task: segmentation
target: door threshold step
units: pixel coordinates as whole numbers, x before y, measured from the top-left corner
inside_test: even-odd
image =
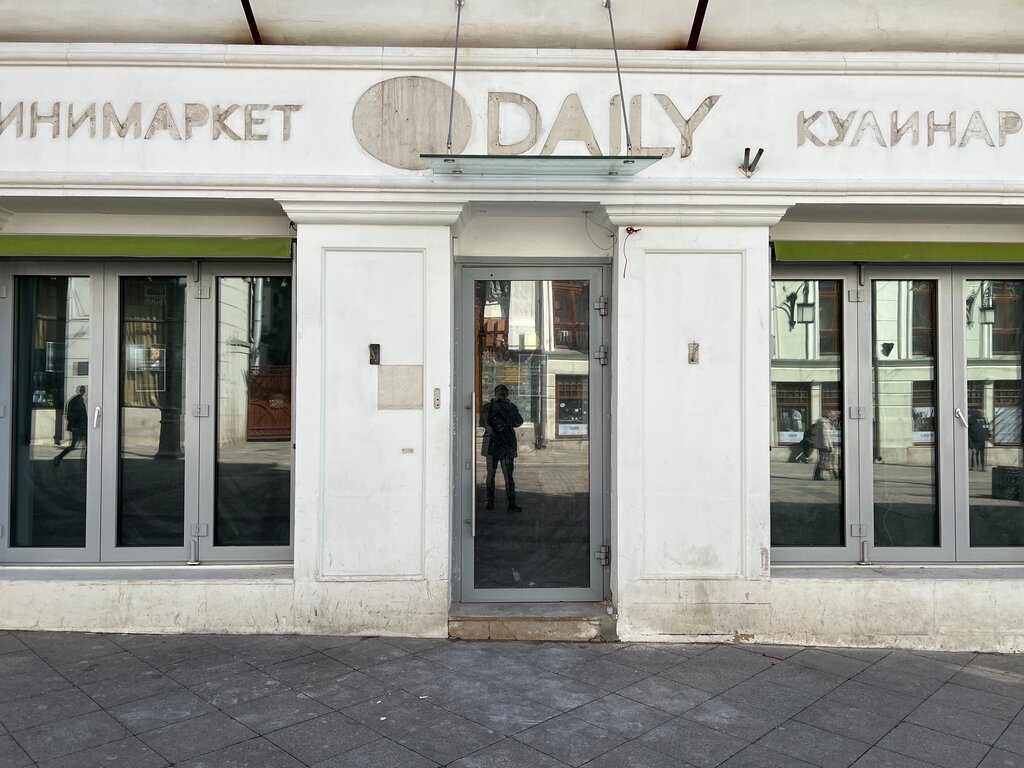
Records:
[[[557,603],[456,603],[451,606],[449,620],[449,636],[454,639],[469,640],[505,640],[584,642],[603,642],[616,641],[616,617],[611,604],[599,602]]]

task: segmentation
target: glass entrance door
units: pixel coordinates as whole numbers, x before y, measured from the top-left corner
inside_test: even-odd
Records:
[[[188,562],[291,559],[291,386],[292,312],[290,264],[208,265],[199,270],[192,263],[122,264],[11,264],[0,275],[0,284],[8,300],[0,304],[0,371],[0,454],[0,479],[4,493],[0,531],[0,562]]]
[[[458,505],[462,534],[462,599],[469,601],[508,600],[602,600],[605,573],[599,555],[605,539],[605,361],[602,351],[606,319],[603,273],[601,269],[502,269],[464,269],[461,288],[458,389],[463,400],[458,420],[461,480]]]
[[[773,351],[772,537],[775,560],[875,562],[1002,561],[1024,559],[1021,428],[1021,348],[1024,317],[1024,270],[1003,265],[985,268],[949,267],[796,268],[777,270],[772,283]]]

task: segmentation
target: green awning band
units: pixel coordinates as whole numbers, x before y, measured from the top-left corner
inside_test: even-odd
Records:
[[[41,256],[64,257],[148,257],[183,259],[245,258],[260,259],[289,259],[291,254],[291,238],[269,237],[178,237],[6,235],[0,235],[0,256],[23,257]]]
[[[774,241],[774,247],[777,261],[860,262],[1024,262],[1024,243],[962,243],[940,242],[861,242],[839,241]]]

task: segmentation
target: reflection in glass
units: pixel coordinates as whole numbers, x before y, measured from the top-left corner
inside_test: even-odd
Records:
[[[937,491],[937,426],[935,372],[936,282],[931,280],[877,280],[872,282],[872,357],[874,542],[878,547],[934,547],[940,544],[939,514]]]
[[[182,414],[184,406],[185,277],[126,277],[121,279],[120,303],[121,315],[120,330],[121,358],[119,472],[117,539],[119,546],[182,546],[184,531],[184,440]]]
[[[591,563],[589,457],[589,350],[589,281],[487,281],[475,283],[474,322],[476,331],[475,382],[477,421],[475,446],[476,530],[474,558],[475,588],[542,588],[589,587]]]
[[[291,402],[291,285],[287,277],[227,277],[218,279],[217,304],[217,443],[214,539],[217,546],[288,545],[290,538]]]
[[[772,284],[773,330],[772,360],[771,541],[774,546],[844,546],[844,531],[842,424],[842,282],[837,280],[796,280],[774,280]]]
[[[1024,340],[1021,330],[1024,319],[1024,281],[988,280],[965,280],[965,345],[967,380],[967,434],[970,547],[1024,547],[1024,512],[1022,438],[1021,344]]]
[[[86,534],[86,442],[88,434],[90,332],[90,279],[83,277],[19,277],[15,281],[13,435],[11,545],[17,547],[84,547]]]

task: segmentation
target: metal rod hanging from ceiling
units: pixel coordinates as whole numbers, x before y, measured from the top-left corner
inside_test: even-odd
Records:
[[[251,36],[254,44],[261,45],[262,41],[255,17],[251,7],[250,0],[241,0],[241,4],[244,12]]]
[[[703,23],[709,2],[709,0],[699,0],[697,5],[689,39],[687,46],[687,50],[696,50],[701,32]]]
[[[455,94],[455,90],[461,21],[461,11],[464,4],[465,0],[455,0],[457,11],[457,20],[455,42],[451,91],[448,126],[447,141],[446,145],[448,154],[452,154],[453,137],[452,139]]]
[[[607,8],[617,75],[620,94],[620,104],[622,112],[627,148],[627,154],[632,154],[632,146],[628,123],[626,107],[622,83],[621,72],[617,48],[612,12],[611,0],[603,0],[603,5]]]

